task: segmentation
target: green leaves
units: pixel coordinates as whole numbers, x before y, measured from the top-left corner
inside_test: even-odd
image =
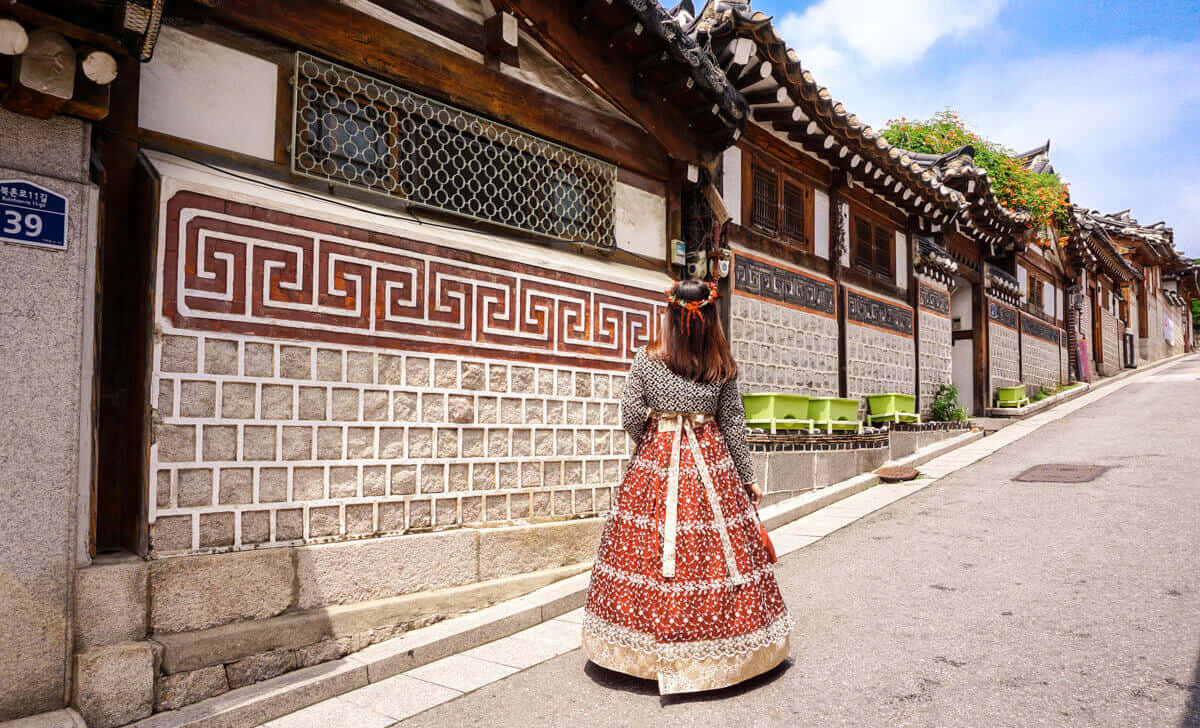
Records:
[[[935,400],[930,410],[930,421],[963,421],[967,419],[967,411],[960,407],[958,400],[959,395],[956,387],[952,384],[943,384],[935,395]]]
[[[948,109],[937,113],[927,120],[890,120],[882,133],[888,143],[913,151],[931,154],[943,154],[969,144],[975,149],[974,165],[987,170],[993,191],[1001,205],[1010,209],[1028,212],[1032,218],[1032,227],[1039,231],[1052,224],[1060,230],[1069,224],[1068,187],[1055,174],[1035,173],[1026,168],[1017,158],[1014,152],[971,131],[953,110]],[[1053,240],[1038,241],[1049,244]]]

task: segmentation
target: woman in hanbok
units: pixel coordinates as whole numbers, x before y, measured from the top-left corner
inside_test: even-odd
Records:
[[[594,565],[585,610],[582,647],[590,660],[603,667],[638,677],[657,680],[660,695],[724,688],[773,669],[788,656],[791,621],[772,572],[773,559],[755,510],[761,496],[748,447],[744,411],[736,380],[737,370],[716,311],[716,288],[700,281],[680,281],[666,293],[669,304],[656,342],[636,353],[622,398],[622,424],[636,448],[623,480],[615,507],[609,514]]]

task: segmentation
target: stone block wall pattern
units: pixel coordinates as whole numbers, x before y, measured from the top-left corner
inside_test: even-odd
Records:
[[[988,362],[991,369],[991,387],[1021,384],[1019,355],[1020,341],[1016,330],[993,319],[988,321]]]
[[[1103,360],[1100,367],[1101,373],[1107,376],[1119,372],[1123,367],[1121,356],[1120,325],[1119,319],[1107,310],[1100,310],[1102,333],[1102,354]]]
[[[1059,346],[1023,333],[1021,340],[1022,372],[1024,381],[1030,394],[1037,392],[1041,386],[1052,390],[1065,381],[1061,377],[1062,370],[1060,361],[1061,351]]]
[[[861,398],[868,394],[891,392],[915,394],[915,364],[914,341],[911,335],[907,337],[867,326],[847,323],[847,397],[852,398]]]
[[[735,257],[729,340],[734,355],[739,364],[739,386],[743,392],[781,391],[818,396],[836,395],[838,388],[838,329],[835,316],[836,302],[833,282],[781,263],[739,252]]]
[[[152,389],[155,429],[151,457],[151,548],[157,554],[182,554],[323,542],[526,519],[567,519],[607,511],[630,452],[619,422],[619,400],[629,359],[652,336],[661,308],[661,293],[321,222],[185,191],[167,200]]]
[[[902,303],[869,295],[845,288],[845,299],[847,307],[846,344],[847,397],[860,398],[868,394],[890,392],[915,394],[916,381],[913,327],[914,314],[912,308]]]
[[[943,287],[921,282],[922,303],[918,310],[919,324],[919,338],[918,343],[920,387],[919,396],[922,415],[927,415],[941,385],[952,383],[952,337],[951,320],[949,316],[949,295]]]
[[[732,301],[730,343],[735,358],[739,365],[739,386],[743,392],[781,391],[818,396],[834,396],[838,389],[837,355],[837,325],[835,319],[770,302],[735,295]]]

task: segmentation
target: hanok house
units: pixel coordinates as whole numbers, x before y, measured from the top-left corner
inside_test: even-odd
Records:
[[[29,312],[4,330],[4,389],[23,435],[5,439],[3,513],[19,520],[0,534],[3,611],[0,650],[0,720],[74,704],[94,728],[118,725],[341,655],[447,613],[440,589],[455,588],[453,610],[474,608],[585,569],[629,452],[618,421],[618,400],[629,359],[655,332],[665,286],[685,272],[671,240],[696,248],[713,205],[694,186],[746,123],[745,101],[708,57],[657,4],[632,0],[421,3],[314,0],[172,3],[144,2],[86,0],[40,11],[23,2],[4,5],[0,33],[28,36],[26,55],[5,60],[16,67],[0,120],[3,177],[29,181],[66,195],[69,236],[65,250],[0,244],[7,308]],[[93,47],[105,48],[116,74],[89,75]]]
[[[1151,362],[1181,351],[1183,346],[1182,336],[1178,325],[1180,304],[1166,297],[1165,276],[1186,264],[1175,249],[1173,230],[1161,222],[1150,225],[1141,225],[1131,217],[1128,210],[1106,215],[1093,210],[1087,211],[1079,210],[1078,214],[1086,218],[1088,222],[1104,232],[1117,251],[1140,276],[1126,298],[1132,298],[1130,314],[1130,333],[1136,337],[1133,364]]]
[[[1073,210],[1075,225],[1069,239],[1067,250],[1079,273],[1070,297],[1068,312],[1072,362],[1080,379],[1091,381],[1094,375],[1109,376],[1124,368],[1136,366],[1138,360],[1135,333],[1139,321],[1138,309],[1144,282],[1144,274],[1124,257],[1104,225],[1098,224],[1091,213],[1076,206]]]
[[[857,398],[866,394],[891,391],[918,394],[921,409],[927,411],[939,386],[957,380],[951,320],[984,322],[982,315],[972,315],[985,299],[954,283],[961,268],[945,245],[961,237],[962,257],[979,271],[968,274],[982,292],[981,246],[997,247],[1020,232],[1023,216],[999,208],[989,190],[966,178],[942,177],[920,156],[892,146],[828,95],[785,44],[768,17],[743,3],[710,3],[695,17],[684,17],[701,43],[712,48],[725,74],[751,106],[751,121],[741,139],[723,156],[720,182],[731,219],[728,235],[733,254],[731,340],[742,367],[742,387],[750,391],[782,391]],[[968,384],[984,374],[971,363],[987,349],[966,351]]]

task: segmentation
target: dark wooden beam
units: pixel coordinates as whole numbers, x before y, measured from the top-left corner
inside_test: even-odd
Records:
[[[118,57],[129,56],[128,50],[113,36],[72,21],[91,22],[90,7],[100,5],[94,0],[73,0],[66,2],[60,0],[56,2],[4,2],[0,12],[0,16],[8,15],[20,21],[27,29],[43,28],[55,31],[67,37],[110,52]],[[76,11],[82,8],[83,14]]]
[[[752,115],[754,120],[763,123],[779,122],[799,124],[804,117],[803,112],[796,106],[774,107],[760,107],[752,108]],[[753,94],[746,96],[748,102]],[[805,120],[803,124],[808,124]]]
[[[501,63],[519,68],[518,41],[518,30],[516,18],[509,13],[500,12],[487,19],[483,24],[485,57],[492,67],[498,67]]]
[[[659,179],[666,179],[669,163],[662,147],[634,126],[518,80],[332,0],[224,0],[214,11],[214,17],[244,30],[302,48],[455,105],[460,106]]]
[[[473,19],[456,12],[445,5],[434,0],[373,0],[374,4],[425,27],[445,37],[480,53],[485,52],[485,40],[481,24]]]
[[[746,101],[751,106],[770,104],[780,104],[784,103],[788,100],[788,96],[786,88],[779,86],[774,89],[751,92],[745,94]],[[789,106],[788,110],[795,108],[794,106]]]
[[[573,0],[495,0],[496,8],[507,10],[526,21],[523,28],[535,37],[557,61],[579,78],[586,76],[593,81],[592,89],[644,128],[673,159],[696,163],[705,161],[704,139],[698,142],[684,113],[672,105],[634,93],[633,88],[642,69],[636,69],[627,61],[613,54],[603,33],[595,32],[595,26],[579,26],[571,21]]]

